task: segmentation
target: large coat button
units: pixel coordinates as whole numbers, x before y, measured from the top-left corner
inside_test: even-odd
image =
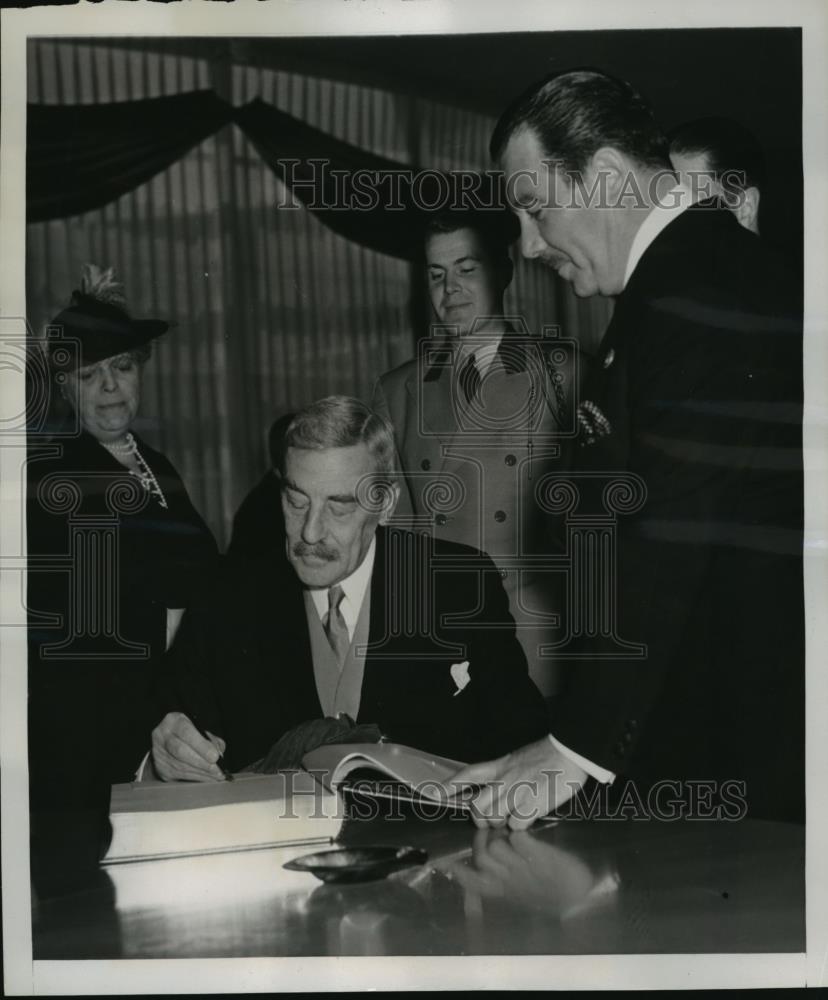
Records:
[[[421,461],[421,468],[423,471],[427,471],[431,469],[431,464],[429,459],[426,458]]]
[[[500,523],[504,522],[507,518],[506,512],[502,510],[497,510],[494,514],[494,518],[496,522]]]
[[[436,515],[435,521],[438,526],[444,526],[447,522],[447,516],[441,513]]]

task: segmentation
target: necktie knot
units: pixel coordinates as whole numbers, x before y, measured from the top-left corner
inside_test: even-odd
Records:
[[[344,589],[338,584],[329,588],[328,593],[328,614],[330,615],[337,612],[340,604],[344,596]]]

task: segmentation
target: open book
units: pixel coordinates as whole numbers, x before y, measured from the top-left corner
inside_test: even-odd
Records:
[[[102,864],[302,844],[324,844],[338,838],[346,813],[337,790],[349,787],[379,797],[439,803],[453,809],[466,809],[467,790],[458,795],[447,780],[464,764],[392,742],[371,744],[333,744],[320,747],[303,756],[304,771],[288,771],[265,775],[242,772],[231,782],[136,782],[112,787],[110,816],[114,836]]]
[[[305,771],[263,775],[242,773],[231,782],[192,783],[188,782],[139,782],[112,786],[110,817],[113,830],[111,846],[102,860],[102,864],[299,844],[325,844],[338,837],[344,817],[344,809],[337,795],[318,783]]]
[[[466,800],[475,790],[465,789],[459,793],[449,782],[450,778],[465,765],[461,762],[437,756],[421,750],[400,744],[380,742],[373,744],[333,744],[321,746],[302,757],[303,767],[317,778],[325,788],[333,792],[342,789],[358,790],[370,795],[438,803],[454,808],[468,809]]]

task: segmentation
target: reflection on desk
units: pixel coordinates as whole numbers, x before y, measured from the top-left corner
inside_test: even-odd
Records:
[[[411,818],[347,823],[342,838],[346,844],[412,844],[430,852],[427,865],[399,872],[382,881],[360,885],[322,885],[310,874],[283,870],[282,864],[302,849],[276,849],[119,865],[107,871],[107,882],[61,898],[41,900],[34,929],[35,959],[266,956],[767,952],[804,951],[804,828],[793,825],[747,820],[734,823],[707,821],[564,821],[528,832],[476,831],[467,820],[447,819],[432,823]]]

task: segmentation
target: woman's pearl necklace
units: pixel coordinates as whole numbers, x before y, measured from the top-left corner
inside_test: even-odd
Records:
[[[127,431],[125,443],[115,443],[101,442],[104,448],[116,457],[120,455],[134,457],[138,465],[138,471],[129,470],[130,474],[136,477],[144,488],[157,499],[162,508],[169,508],[165,497],[155,476],[148,464],[139,451],[134,436]]]

